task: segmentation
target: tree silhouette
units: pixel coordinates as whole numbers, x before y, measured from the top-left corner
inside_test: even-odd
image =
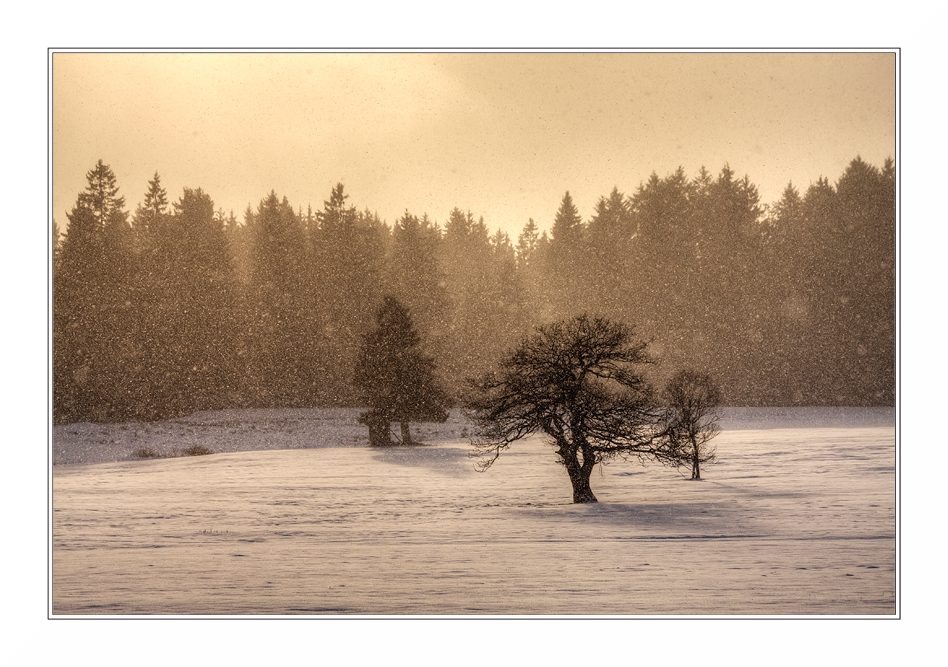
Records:
[[[135,361],[135,319],[130,236],[124,197],[119,197],[115,176],[110,167],[99,160],[94,168],[86,173],[87,185],[68,214],[69,227],[61,248],[55,279],[53,300],[54,316],[54,411],[58,418],[70,417],[110,421],[129,415],[130,399],[127,368]]]
[[[532,267],[539,240],[539,235],[538,226],[531,217],[528,222],[524,227],[517,240],[516,250],[517,264],[521,270]]]
[[[261,200],[251,219],[251,277],[248,293],[249,308],[247,314],[249,326],[246,332],[249,388],[259,405],[286,407],[311,403],[320,391],[319,383],[330,380],[333,375],[319,372],[313,349],[320,344],[322,323],[314,317],[311,299],[307,298],[308,281],[301,279],[306,256],[302,226],[287,198],[281,198],[273,190]]]
[[[159,232],[160,225],[168,206],[167,191],[160,185],[160,175],[156,172],[152,180],[148,181],[148,189],[145,194],[144,202],[139,204],[133,217],[134,228],[138,237],[139,245],[147,250],[152,248],[155,235]]]
[[[595,310],[614,316],[622,312],[627,292],[625,281],[631,270],[629,259],[630,247],[635,232],[630,203],[626,196],[614,187],[608,198],[602,196],[596,204],[595,211],[587,226],[587,256],[583,268],[590,286],[589,295]]]
[[[90,210],[98,226],[104,229],[110,226],[126,220],[127,214],[124,210],[125,198],[117,196],[119,188],[113,170],[100,159],[94,168],[86,173],[87,183],[87,189],[78,196],[78,203]]]
[[[721,416],[717,409],[721,401],[721,392],[709,375],[687,370],[678,373],[670,380],[664,391],[667,410],[667,429],[674,447],[679,450],[678,466],[687,465],[691,467],[691,479],[700,479],[700,464],[714,462],[716,450],[707,443],[719,433],[718,423]]]
[[[387,280],[389,287],[398,299],[409,308],[421,327],[431,336],[437,339],[441,336],[448,304],[446,281],[438,262],[438,247],[440,243],[440,229],[425,214],[420,218],[406,211],[393,227]]]
[[[586,276],[584,261],[586,253],[585,225],[567,190],[556,214],[551,230],[546,276],[552,301],[556,312],[563,316],[574,311],[576,304],[587,302],[588,292],[585,286]]]
[[[478,430],[474,445],[477,452],[491,456],[479,465],[482,470],[486,469],[514,442],[537,432],[545,434],[555,448],[559,463],[566,467],[572,486],[574,503],[598,502],[590,487],[590,475],[597,464],[616,457],[650,458],[673,463],[676,452],[665,432],[662,412],[653,399],[653,390],[638,369],[652,361],[646,352],[647,343],[636,340],[632,329],[620,323],[582,315],[541,327],[502,361],[498,371],[474,382],[473,391],[466,401],[466,407]]]
[[[311,300],[322,321],[329,325],[327,340],[329,354],[325,356],[326,378],[347,378],[357,356],[360,339],[373,325],[373,308],[383,294],[382,283],[384,268],[385,240],[388,230],[374,215],[357,212],[356,208],[347,204],[348,196],[345,192],[343,184],[339,183],[332,190],[329,200],[324,202],[324,209],[316,214],[309,224],[313,255],[309,269]],[[356,399],[351,387],[335,387],[337,394],[349,401]]]
[[[409,426],[410,421],[426,421],[445,422],[447,397],[435,380],[433,360],[421,353],[421,335],[415,330],[409,311],[393,297],[387,295],[376,313],[376,329],[365,335],[355,367],[354,382],[372,409],[360,416],[360,421],[369,427],[372,445],[390,445],[390,423],[398,421],[401,425],[401,444],[412,444]]]

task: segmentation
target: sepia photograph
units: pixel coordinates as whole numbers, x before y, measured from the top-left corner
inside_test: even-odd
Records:
[[[48,49],[49,205],[49,618],[616,619],[900,619],[899,376],[900,49],[403,50]]]

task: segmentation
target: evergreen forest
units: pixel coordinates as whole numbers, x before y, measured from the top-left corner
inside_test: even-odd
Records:
[[[317,212],[272,191],[238,216],[221,210],[201,188],[185,188],[173,202],[156,173],[132,212],[110,167],[100,161],[87,174],[88,183],[69,213],[66,234],[54,222],[52,316],[53,415],[55,423],[155,420],[201,410],[241,407],[359,406],[365,404],[353,378],[360,347],[385,296],[392,296],[408,308],[442,385],[456,403],[468,378],[484,373],[536,326],[585,312],[632,324],[661,361],[653,370],[657,384],[688,367],[714,376],[728,406],[894,405],[896,385],[896,173],[891,158],[879,168],[856,157],[834,183],[822,176],[802,190],[789,183],[778,202],[761,203],[756,185],[725,166],[718,172],[655,174],[629,193],[613,188],[585,218],[565,192],[553,221],[527,222],[515,239],[456,207],[439,220],[409,210],[391,223],[354,204],[340,183]]]

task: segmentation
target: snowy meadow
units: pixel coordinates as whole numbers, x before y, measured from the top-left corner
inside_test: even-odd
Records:
[[[153,423],[60,425],[52,428],[52,563],[51,612],[55,615],[305,615],[434,616],[581,615],[896,616],[897,611],[895,410],[888,408],[727,409],[716,444],[719,463],[703,468],[700,482],[667,467],[618,462],[601,467],[591,479],[599,504],[573,505],[568,477],[540,437],[515,445],[486,473],[475,472],[467,424],[454,412],[446,424],[413,424],[422,446],[371,448],[356,409],[226,410]],[[213,455],[185,456],[191,448],[207,448]]]

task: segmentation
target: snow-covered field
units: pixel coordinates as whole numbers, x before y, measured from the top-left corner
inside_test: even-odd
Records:
[[[56,615],[298,615],[896,615],[896,422],[893,408],[728,409],[716,444],[720,463],[703,469],[703,481],[690,481],[673,469],[616,462],[595,473],[592,483],[599,505],[573,505],[567,475],[538,438],[513,447],[486,474],[474,471],[465,424],[456,413],[446,424],[412,425],[425,447],[369,448],[366,428],[356,423],[357,410],[238,410],[201,413],[160,423],[108,425],[74,424],[53,427],[52,612]],[[147,448],[166,456],[198,444],[216,452],[208,456],[138,459],[134,452]]]

